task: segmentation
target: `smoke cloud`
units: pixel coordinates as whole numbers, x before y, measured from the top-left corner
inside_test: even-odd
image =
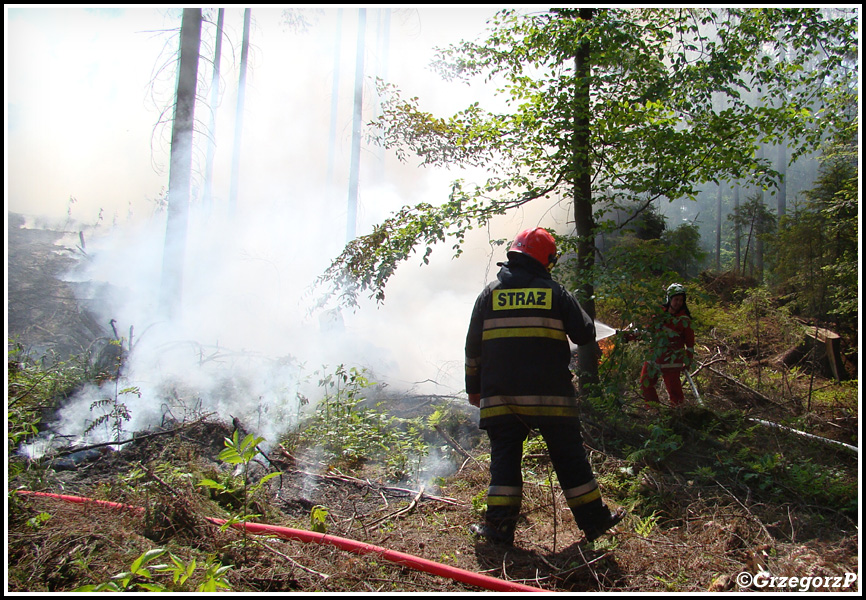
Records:
[[[565,210],[541,206],[504,218],[468,236],[463,257],[453,261],[449,243],[435,249],[429,265],[420,266],[420,254],[402,265],[389,285],[384,306],[365,300],[357,311],[310,312],[316,297],[311,285],[345,245],[347,168],[350,132],[349,92],[341,86],[341,114],[335,148],[335,177],[327,182],[329,97],[333,64],[334,11],[325,11],[318,36],[288,35],[266,25],[278,16],[254,8],[253,46],[241,154],[241,189],[236,214],[227,214],[235,77],[230,68],[225,71],[223,100],[217,114],[217,164],[212,207],[193,202],[186,249],[180,318],[165,320],[158,311],[166,214],[153,201],[161,196],[145,163],[106,141],[109,150],[137,164],[124,183],[111,175],[113,159],[81,171],[91,176],[87,184],[61,177],[62,192],[27,183],[34,164],[25,162],[34,141],[22,141],[28,120],[20,115],[9,149],[26,149],[10,167],[10,189],[16,189],[14,211],[93,223],[107,209],[98,227],[87,228],[87,255],[67,276],[103,325],[113,322],[127,352],[119,382],[83,390],[63,407],[52,430],[58,435],[79,437],[107,407],[123,403],[131,413],[123,431],[137,431],[194,414],[215,413],[221,418],[237,417],[269,442],[297,422],[300,396],[315,400],[319,394],[316,373],[342,364],[368,369],[371,378],[395,391],[458,397],[463,393],[463,346],[474,297],[496,273],[495,262],[505,258],[505,248],[490,245],[490,239],[511,239],[521,228],[539,225],[565,227]],[[492,10],[476,8],[457,19],[449,7],[394,15],[388,75],[410,95],[419,95],[426,109],[447,114],[471,103],[488,91],[443,83],[427,69],[433,43],[442,45],[479,35]],[[402,206],[445,201],[454,178],[483,181],[484,172],[421,170],[364,146],[357,230],[361,234]],[[354,48],[354,24],[348,19],[342,27],[344,48]],[[110,427],[101,426],[89,434],[87,442],[110,441]],[[343,59],[340,68],[346,81],[354,78],[353,62]],[[149,199],[150,207],[131,209],[130,194]],[[17,79],[16,98],[25,99],[28,79]],[[199,135],[196,165],[200,173],[205,137]],[[66,141],[64,160],[79,158]],[[55,205],[40,211],[40,201],[51,198]],[[33,31],[29,20],[19,21],[21,30]],[[80,141],[88,138],[78,128],[71,133]],[[99,140],[114,139],[101,129]],[[209,115],[199,112],[196,120],[206,121]],[[67,195],[81,199],[70,205]]]
[[[465,256],[453,260],[447,243],[434,251],[429,265],[420,266],[420,256],[403,264],[388,287],[384,305],[364,300],[358,310],[310,311],[317,298],[313,283],[335,254],[322,251],[331,241],[328,216],[312,210],[301,222],[303,226],[286,227],[285,223],[298,223],[295,204],[287,202],[258,211],[245,211],[232,220],[192,213],[187,247],[182,306],[179,318],[166,321],[157,310],[161,276],[163,218],[108,229],[87,240],[87,255],[67,277],[81,293],[81,302],[93,310],[102,324],[112,321],[128,350],[120,383],[84,390],[65,405],[53,430],[64,435],[81,435],[101,412],[90,407],[99,400],[113,399],[129,407],[132,418],[123,430],[134,431],[158,425],[167,418],[188,418],[189,414],[214,413],[225,420],[235,416],[270,441],[297,422],[299,394],[314,401],[318,396],[316,371],[330,371],[340,364],[367,369],[371,378],[397,392],[460,397],[463,389],[463,342],[474,297],[496,272],[495,262],[504,259],[505,248],[491,249],[488,239],[511,238],[518,229],[538,222],[525,214],[505,219],[490,230],[469,235]],[[93,441],[108,441],[111,431],[107,426],[87,437]],[[434,187],[420,200],[434,201],[438,190]],[[135,390],[118,394],[118,388]]]

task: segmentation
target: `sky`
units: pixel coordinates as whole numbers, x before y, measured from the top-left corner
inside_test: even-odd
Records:
[[[305,33],[284,25],[279,8],[253,6],[249,65],[243,121],[238,212],[226,217],[244,8],[226,8],[219,104],[215,114],[215,203],[210,213],[194,203],[190,220],[181,320],[168,324],[155,311],[166,217],[159,207],[168,183],[169,124],[158,125],[172,99],[180,10],[145,6],[110,8],[5,6],[5,210],[26,215],[31,226],[57,225],[85,235],[88,257],[69,277],[90,303],[98,302],[105,322],[111,319],[137,343],[127,365],[128,382],[152,400],[183,380],[207,406],[238,414],[220,383],[230,376],[249,382],[245,409],[261,416],[261,406],[281,403],[300,378],[272,366],[287,356],[309,372],[340,363],[368,368],[393,389],[458,397],[463,389],[463,343],[474,298],[494,276],[505,249],[491,246],[490,238],[510,238],[526,226],[563,226],[565,216],[523,212],[469,235],[464,256],[453,261],[448,245],[435,249],[430,266],[421,266],[420,255],[403,264],[387,288],[384,305],[364,301],[360,310],[340,312],[343,328],[335,332],[309,311],[312,283],[344,246],[358,7],[324,8],[299,12],[311,23]],[[422,109],[445,116],[493,95],[492,85],[445,83],[428,67],[435,48],[480,36],[494,6],[425,6],[391,9],[388,44],[380,45],[384,10],[367,9],[365,64],[401,89],[404,97],[418,96]],[[482,181],[483,172],[423,168],[363,145],[357,231],[360,235],[404,205],[445,201],[454,178]],[[334,177],[327,179],[332,91],[335,72],[339,75]],[[204,135],[197,134],[192,193],[196,194],[204,167]],[[212,61],[215,25],[206,22],[202,32],[202,65]],[[78,428],[93,396],[81,395],[64,427]],[[199,103],[195,112],[199,132],[206,129],[212,115]],[[159,417],[149,407],[136,411],[137,428]],[[210,98],[210,70],[203,66],[198,94]],[[364,98],[372,97],[372,83],[367,79]],[[341,60],[334,61],[338,38]],[[201,361],[205,354],[221,360]]]

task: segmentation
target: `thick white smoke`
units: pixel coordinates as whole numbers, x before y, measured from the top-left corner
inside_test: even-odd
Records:
[[[160,290],[164,218],[105,230],[87,240],[87,255],[67,277],[82,294],[81,301],[95,311],[103,325],[112,320],[129,353],[124,359],[121,382],[84,390],[65,405],[53,430],[65,436],[80,435],[106,408],[92,409],[92,403],[109,397],[125,405],[133,416],[123,429],[131,432],[162,424],[167,418],[188,419],[191,414],[213,413],[226,420],[236,416],[258,434],[272,441],[297,421],[299,394],[315,402],[318,396],[314,372],[331,370],[340,364],[367,369],[372,379],[388,385],[392,392],[460,396],[463,386],[463,343],[474,298],[496,271],[495,262],[504,258],[505,248],[490,248],[489,238],[512,237],[519,228],[536,225],[539,217],[530,218],[526,213],[506,219],[493,230],[476,232],[468,238],[466,255],[454,260],[447,244],[435,249],[430,265],[420,266],[419,256],[403,264],[387,289],[384,305],[365,300],[357,311],[310,312],[319,292],[311,286],[336,253],[324,250],[335,245],[328,215],[306,210],[300,227],[291,197],[284,203],[272,203],[263,211],[246,211],[231,220],[193,212],[188,235],[182,305],[178,318],[170,321],[160,315],[157,304]],[[104,441],[112,432],[106,426],[89,435],[89,441]],[[427,193],[431,202],[442,191],[433,184]]]
[[[223,100],[217,114],[217,162],[214,183],[215,201],[208,210],[194,200],[188,229],[181,313],[171,322],[158,313],[166,213],[124,217],[131,190],[141,188],[137,178],[125,186],[88,170],[97,186],[92,195],[69,189],[79,200],[70,208],[80,217],[86,201],[116,196],[122,207],[107,208],[102,225],[87,234],[87,256],[68,277],[105,327],[111,319],[127,350],[120,383],[84,390],[65,405],[52,429],[61,436],[80,436],[105,409],[91,406],[106,399],[124,404],[131,411],[123,431],[131,432],[162,424],[167,419],[212,412],[225,419],[236,416],[259,435],[273,441],[297,420],[299,394],[314,401],[319,393],[315,372],[342,364],[368,369],[372,378],[394,390],[459,397],[463,387],[463,345],[468,318],[477,293],[496,273],[495,261],[504,259],[505,249],[490,247],[489,239],[511,238],[523,227],[542,225],[567,229],[564,214],[547,214],[548,205],[498,221],[492,228],[471,233],[463,258],[452,260],[448,242],[435,249],[430,265],[420,267],[420,254],[402,265],[389,285],[384,306],[366,300],[357,312],[310,313],[312,284],[345,244],[351,94],[345,85],[340,90],[341,113],[334,152],[337,168],[332,181],[325,181],[333,52],[334,13],[326,10],[318,35],[287,34],[268,26],[268,15],[254,8],[253,49],[246,101],[238,205],[234,215],[227,211],[236,72],[225,66]],[[457,15],[448,6],[435,13],[394,14],[388,76],[409,96],[418,95],[424,109],[447,115],[491,94],[493,89],[445,83],[427,69],[434,45],[445,45],[478,36],[492,11]],[[454,178],[482,181],[486,173],[421,169],[364,146],[357,230],[361,234],[402,206],[445,201]],[[354,25],[349,19],[342,28],[344,53],[354,48]],[[28,199],[16,165],[12,176],[17,198]],[[109,440],[110,429],[100,426],[86,441]],[[353,80],[353,61],[341,62],[343,80]],[[200,177],[203,137],[194,164]],[[151,182],[143,196],[159,197]],[[206,124],[210,114],[199,111],[195,118]],[[368,65],[384,58],[371,50]],[[80,220],[94,222],[95,211]],[[58,196],[39,187],[41,196]],[[68,153],[69,160],[87,152]]]

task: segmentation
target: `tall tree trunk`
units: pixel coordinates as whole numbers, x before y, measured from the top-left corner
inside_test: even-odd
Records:
[[[747,265],[749,268],[748,273],[751,277],[755,275],[754,266],[754,259],[749,259],[749,252],[751,248],[753,238],[756,232],[756,226],[757,210],[751,210],[755,208],[756,208],[756,203],[748,202],[747,207],[752,211],[750,215],[750,220],[748,236],[746,242],[745,253],[743,257],[743,275],[745,276],[747,272]]]
[[[762,185],[757,191],[758,197],[757,203],[755,207],[755,215],[753,219],[753,232],[755,243],[754,259],[755,261],[755,276],[759,284],[763,282],[763,266],[764,262],[763,241],[762,235],[763,229],[762,215],[765,204],[765,193]],[[766,145],[761,145],[757,158],[764,158],[766,151]]]
[[[717,207],[716,228],[716,259],[715,263],[717,272],[721,270],[721,244],[722,222],[722,204],[723,196],[722,187],[720,183],[717,190],[717,199],[716,203]]]
[[[236,211],[239,183],[240,152],[242,137],[247,67],[249,47],[249,34],[251,15],[251,9],[246,7],[244,15],[244,24],[240,72],[236,113],[234,145],[233,150],[229,205],[229,214],[233,215]]]
[[[175,108],[172,131],[167,216],[159,307],[162,313],[169,318],[177,316],[180,311],[188,218],[192,157],[192,147],[194,116],[201,34],[202,13],[200,9],[183,9]]]
[[[734,229],[735,251],[735,263],[737,271],[739,274],[741,262],[741,229],[739,224],[740,208],[740,186],[737,182],[734,187],[734,214],[738,217],[735,223]],[[744,269],[742,274],[745,274]]]
[[[784,141],[779,145],[778,156],[778,165],[777,169],[780,174],[779,188],[777,200],[777,216],[780,223],[786,214],[787,196],[787,146]]]
[[[215,48],[213,63],[213,74],[212,78],[210,107],[211,115],[208,145],[202,196],[203,208],[207,213],[212,209],[212,190],[213,166],[216,144],[216,135],[215,131],[216,113],[219,96],[219,82],[224,15],[224,8],[219,8],[218,13]]]
[[[391,8],[378,9],[377,46],[377,59],[376,63],[375,76],[380,79],[387,81],[388,77],[388,67],[389,55]],[[377,145],[375,150],[376,162],[376,166],[375,181],[380,183],[384,181],[385,175],[385,150],[384,145]],[[381,104],[377,101],[374,105],[374,122],[378,119],[381,114]]]
[[[590,86],[591,66],[589,61],[590,50],[588,41],[582,41],[578,46],[575,57],[575,89],[573,146],[574,192],[574,205],[576,232],[578,239],[577,250],[579,290],[580,302],[591,318],[595,319],[594,287],[592,283],[592,271],[595,260],[595,228],[591,187],[590,118]],[[581,388],[598,381],[598,357],[596,344],[588,344],[578,348],[578,365]],[[578,15],[581,20],[587,21],[592,20],[595,8],[581,8]]]
[[[343,15],[343,9],[339,8],[337,12],[337,21],[334,46],[334,58],[331,99],[331,108],[328,147],[328,157],[326,178],[326,182],[329,186],[333,184],[335,163],[336,145],[336,134],[338,107],[340,74],[341,52],[341,35]]]
[[[354,101],[351,156],[350,163],[350,176],[348,196],[347,233],[347,242],[354,240],[356,236],[358,191],[359,187],[360,153],[362,118],[365,39],[366,23],[366,9],[362,8],[359,11],[356,57],[356,68],[354,90]]]

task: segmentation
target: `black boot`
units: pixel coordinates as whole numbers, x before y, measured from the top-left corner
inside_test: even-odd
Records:
[[[604,511],[596,521],[586,527],[583,527],[586,541],[591,542],[597,539],[620,522],[624,517],[626,513],[625,509],[620,508],[612,512],[605,507]]]
[[[473,524],[468,527],[471,533],[492,543],[512,546],[514,539],[514,527],[506,525],[501,525],[497,526],[491,523],[488,522],[479,524]]]

